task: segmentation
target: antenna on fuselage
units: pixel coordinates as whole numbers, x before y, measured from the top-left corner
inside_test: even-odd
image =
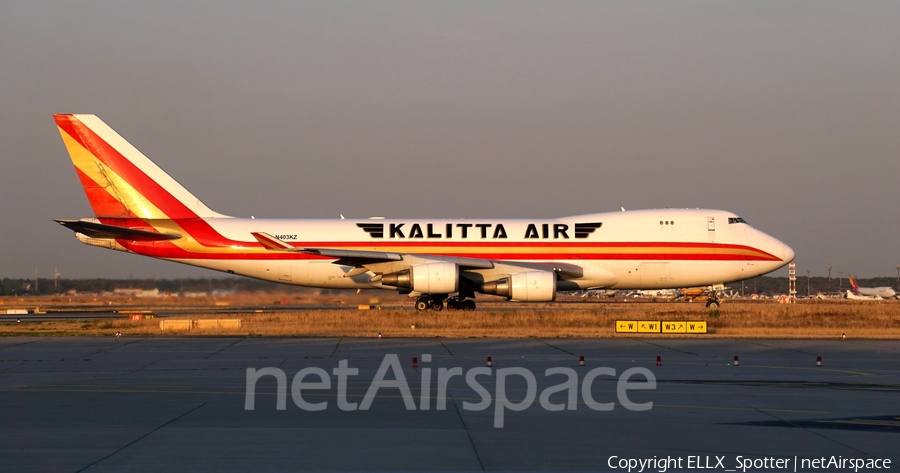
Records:
[[[625,212],[626,211],[624,207],[620,207],[622,212]]]

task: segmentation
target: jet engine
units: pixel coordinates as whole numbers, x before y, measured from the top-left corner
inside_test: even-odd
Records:
[[[450,294],[458,291],[459,281],[459,269],[455,263],[443,262],[432,262],[412,266],[408,269],[383,275],[381,281],[383,285],[405,288],[424,294]]]
[[[504,296],[511,300],[533,302],[546,302],[555,300],[557,289],[555,272],[536,270],[516,273],[500,280],[484,283],[481,290],[482,293]]]

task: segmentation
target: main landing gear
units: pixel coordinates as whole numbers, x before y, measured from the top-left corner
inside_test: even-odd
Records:
[[[460,296],[454,296],[448,298],[446,294],[440,295],[429,295],[420,297],[416,300],[415,307],[418,311],[430,310],[440,311],[444,309],[445,303],[447,309],[452,310],[474,311],[476,306],[474,301]]]

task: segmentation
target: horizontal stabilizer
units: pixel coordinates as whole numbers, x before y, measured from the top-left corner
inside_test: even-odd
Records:
[[[104,224],[97,222],[82,220],[54,220],[58,223],[74,231],[85,235],[92,238],[124,239],[134,241],[160,241],[180,239],[183,235],[176,233],[165,233]]]
[[[299,249],[294,247],[280,239],[274,236],[264,232],[251,232],[251,235],[268,250],[295,251],[299,251]]]

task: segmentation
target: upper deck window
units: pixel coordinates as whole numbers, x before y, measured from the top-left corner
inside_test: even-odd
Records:
[[[747,223],[743,218],[739,217],[730,217],[729,216],[728,221],[729,224],[742,223],[746,224]]]

